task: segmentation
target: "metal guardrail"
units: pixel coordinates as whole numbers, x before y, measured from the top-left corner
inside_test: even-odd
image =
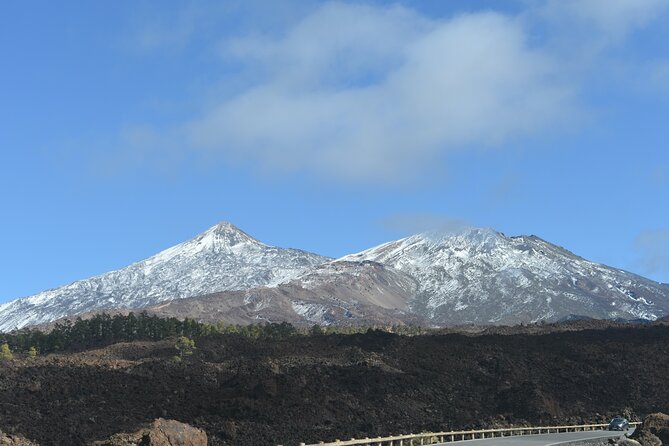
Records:
[[[428,445],[456,441],[500,437],[549,433],[571,432],[601,430],[609,424],[587,424],[585,425],[556,426],[526,427],[456,431],[413,434],[405,434],[394,436],[372,438],[341,440],[326,443],[322,442],[311,444],[300,443],[299,446],[409,446]],[[641,422],[629,422],[634,427]]]

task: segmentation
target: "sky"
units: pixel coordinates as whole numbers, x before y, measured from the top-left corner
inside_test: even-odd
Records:
[[[667,0],[344,1],[127,1],[111,2],[44,1],[4,2],[0,7],[0,303],[128,265],[192,237],[221,221],[229,221],[265,243],[337,257],[418,232],[461,224],[493,228],[508,235],[534,234],[589,259],[669,283],[669,8]]]

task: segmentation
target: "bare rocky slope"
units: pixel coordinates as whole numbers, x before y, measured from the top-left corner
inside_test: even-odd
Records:
[[[358,262],[336,261],[319,266],[291,281],[272,287],[260,287],[242,291],[232,291],[173,301],[147,308],[150,313],[165,317],[174,316],[182,318],[187,317],[206,322],[224,321],[235,324],[245,324],[262,321],[286,321],[296,325],[378,325],[400,325],[404,324],[429,325],[430,320],[409,311],[409,303],[417,288],[416,280],[402,272],[375,262]]]

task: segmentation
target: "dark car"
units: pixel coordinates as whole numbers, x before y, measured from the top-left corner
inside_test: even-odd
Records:
[[[617,418],[613,418],[609,424],[608,429],[612,431],[615,430],[623,431],[624,430],[629,430],[630,424],[629,426],[629,421],[625,418],[619,417],[615,417]]]

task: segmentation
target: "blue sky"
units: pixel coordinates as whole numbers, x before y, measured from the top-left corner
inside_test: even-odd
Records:
[[[305,249],[336,257],[419,231],[462,221],[510,234],[534,234],[591,259],[669,283],[669,3],[664,0],[513,0],[505,1],[320,2],[298,1],[266,2],[7,2],[0,7],[0,244],[0,303],[127,265],[191,237],[222,220],[230,221],[266,243]]]

